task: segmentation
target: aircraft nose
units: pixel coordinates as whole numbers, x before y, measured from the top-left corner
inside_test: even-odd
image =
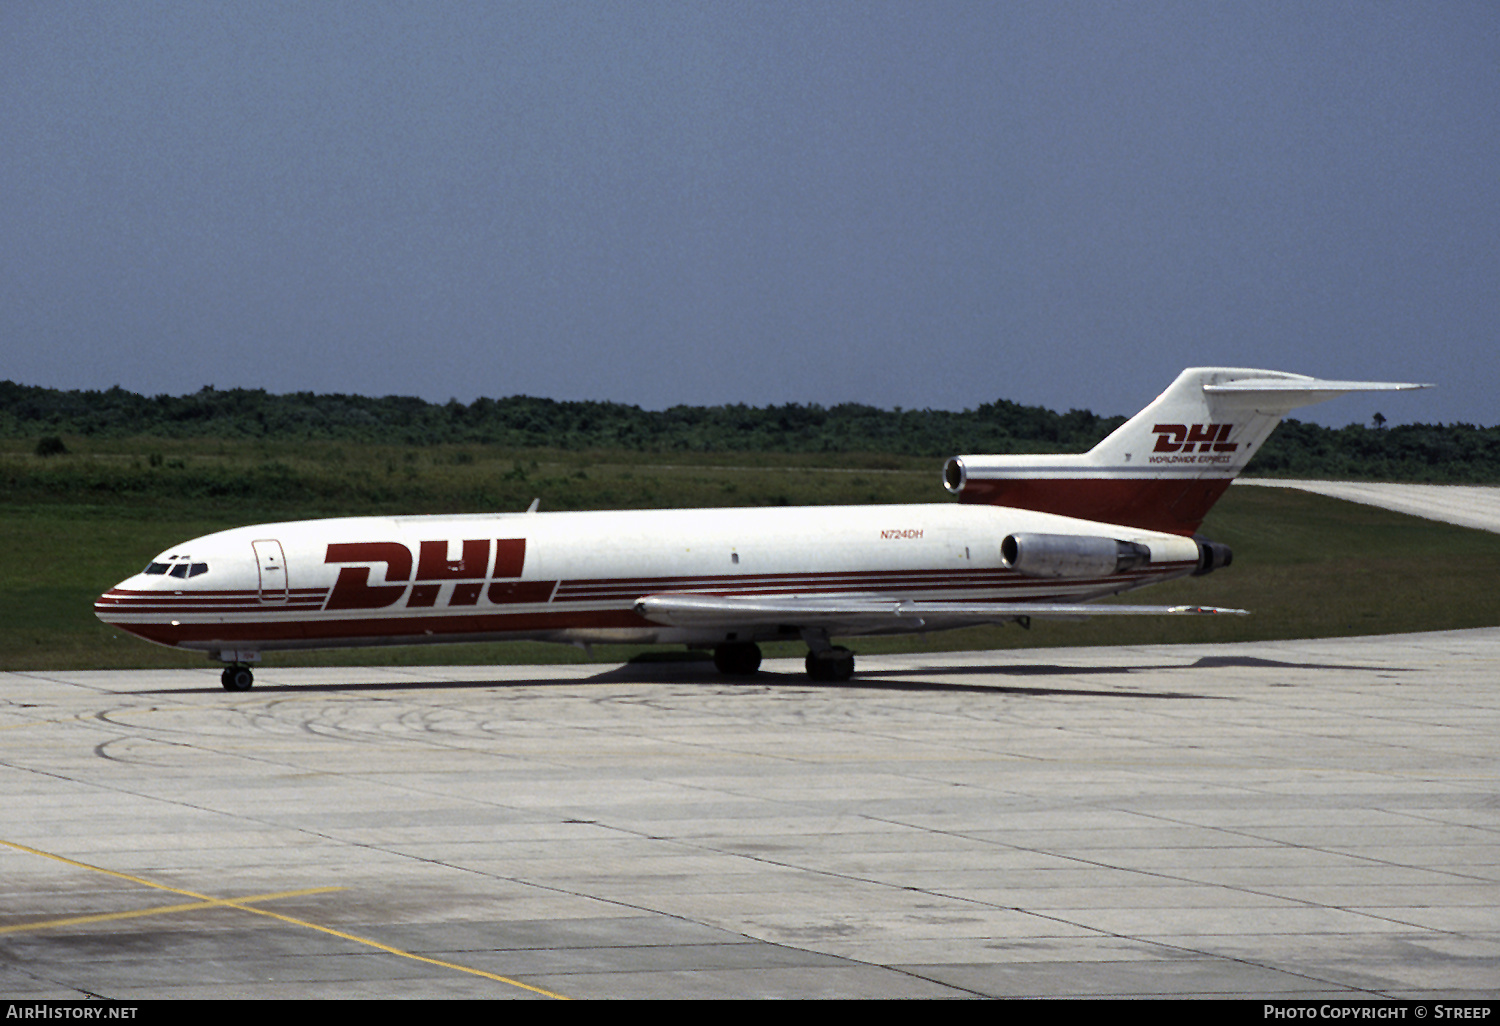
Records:
[[[97,618],[106,623],[114,625],[119,624],[119,614],[130,600],[130,590],[126,587],[134,578],[127,578],[97,597],[94,603],[94,611]]]
[[[180,641],[179,611],[170,605],[171,599],[159,586],[153,588],[156,578],[142,579],[138,576],[126,579],[102,594],[95,600],[94,611],[97,618],[113,628],[146,640],[169,646],[176,646]]]

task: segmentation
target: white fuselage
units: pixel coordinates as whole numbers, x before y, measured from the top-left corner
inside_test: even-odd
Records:
[[[922,505],[758,508],[353,518],[281,523],[234,529],[192,540],[158,557],[150,567],[101,596],[95,606],[100,619],[150,640],[233,660],[262,650],[527,638],[580,643],[624,642],[713,644],[727,640],[763,640],[785,634],[766,627],[691,629],[650,622],[634,609],[637,600],[655,594],[893,598],[904,600],[1082,602],[1192,573],[1199,555],[1192,539],[1018,509],[947,503]],[[1144,544],[1152,550],[1149,565],[1109,576],[1064,580],[1029,578],[1004,567],[999,550],[1005,535],[1021,531],[1098,535]]]

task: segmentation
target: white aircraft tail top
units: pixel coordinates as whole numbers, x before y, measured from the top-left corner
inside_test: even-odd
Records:
[[[1017,507],[1180,534],[1193,534],[1210,508],[1290,410],[1356,391],[1396,391],[1431,387],[1423,384],[1324,380],[1284,372],[1237,368],[1188,368],[1148,406],[1085,454],[1044,456],[968,455],[951,458],[944,469],[945,486],[963,501]]]

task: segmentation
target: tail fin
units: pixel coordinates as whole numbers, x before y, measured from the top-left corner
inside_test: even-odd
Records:
[[[950,458],[944,469],[944,485],[964,502],[1009,506],[1184,535],[1194,534],[1210,508],[1290,410],[1356,391],[1392,391],[1431,387],[1418,384],[1321,380],[1283,372],[1230,368],[1188,368],[1148,406],[1085,454],[1054,456],[969,455]]]

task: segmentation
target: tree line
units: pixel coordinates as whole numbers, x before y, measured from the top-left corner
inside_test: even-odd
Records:
[[[273,395],[262,390],[205,388],[185,396],[145,396],[116,387],[105,391],[64,391],[4,381],[0,383],[0,437],[45,439],[72,436],[306,440],[316,439],[411,445],[478,443],[514,448],[611,449],[644,452],[771,452],[804,453],[870,452],[939,458],[961,453],[1077,452],[1087,449],[1125,421],[1079,409],[1061,413],[1001,399],[964,411],[881,409],[861,404],[677,407],[655,412],[622,403],[555,400],[524,396],[436,404],[412,397],[300,393]],[[1248,474],[1441,482],[1500,482],[1500,427],[1413,424],[1391,428],[1351,425],[1336,429],[1289,419],[1274,433],[1246,470]]]

